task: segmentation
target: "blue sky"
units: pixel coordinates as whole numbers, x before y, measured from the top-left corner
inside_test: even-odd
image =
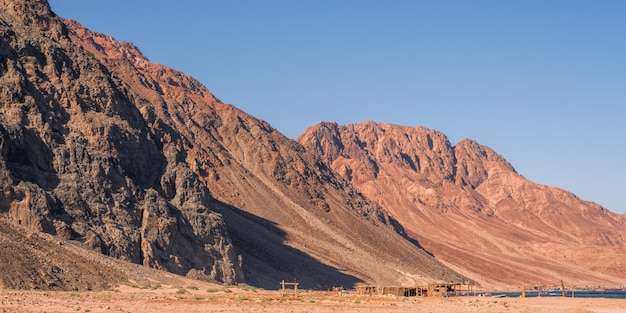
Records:
[[[203,83],[220,99],[268,122],[290,138],[295,138],[306,128],[321,121],[335,121],[341,124],[358,123],[369,120],[412,126],[423,126],[444,132],[453,144],[464,138],[471,138],[503,155],[521,174],[535,182],[562,188],[619,213],[626,213],[626,138],[626,1],[527,0],[521,1],[409,1],[327,0],[203,1],[109,0],[105,1],[51,0],[52,9],[60,16],[77,20],[91,29],[137,45],[151,61],[164,64],[193,76]]]

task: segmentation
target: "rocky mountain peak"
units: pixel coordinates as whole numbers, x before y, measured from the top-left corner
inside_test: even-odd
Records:
[[[42,32],[51,32],[53,38],[60,38],[62,29],[59,24],[52,21],[57,17],[51,10],[50,6],[46,0],[0,0],[0,5],[3,9],[2,13],[6,16],[2,19],[6,22],[16,25],[22,25],[30,27],[35,31]]]
[[[456,161],[456,181],[463,185],[469,185],[473,188],[476,188],[490,176],[501,172],[512,173],[517,173],[511,164],[500,155],[488,147],[479,144],[474,140],[468,139],[464,139],[455,145],[454,150]]]
[[[297,140],[326,160],[329,164],[342,163],[341,173],[350,180],[356,179],[362,181],[371,180],[377,176],[381,165],[388,164],[394,164],[399,167],[422,174],[426,177],[435,181],[445,180],[454,181],[455,166],[454,151],[447,138],[443,133],[422,127],[407,127],[389,124],[380,124],[371,121],[361,124],[352,124],[345,126],[340,126],[330,123],[319,124],[307,129]],[[363,164],[360,160],[367,160]],[[345,173],[354,173],[349,175]]]
[[[452,264],[466,275],[486,285],[502,286],[550,281],[569,280],[577,284],[605,284],[609,281],[617,284],[626,278],[620,268],[624,267],[626,240],[626,220],[594,203],[585,201],[566,191],[533,183],[518,174],[510,163],[490,148],[466,138],[452,147],[444,134],[421,127],[411,127],[367,122],[343,126],[330,123],[322,123],[309,128],[297,139],[301,144],[327,162],[332,169],[348,180],[361,192],[388,210],[390,215],[402,225],[410,236],[417,239],[435,256]]]
[[[45,20],[49,19],[50,17],[54,15],[51,10],[50,6],[47,1],[43,0],[0,0],[0,4],[5,8],[5,12],[15,17],[16,18],[24,20],[26,25],[31,26],[28,22],[32,21],[36,19]]]

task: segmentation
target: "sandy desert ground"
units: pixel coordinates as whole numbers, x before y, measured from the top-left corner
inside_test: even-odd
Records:
[[[134,285],[124,285],[105,291],[81,292],[21,291],[13,290],[0,290],[0,312],[167,312],[284,312],[302,313],[307,312],[448,312],[514,312],[579,313],[588,312],[609,313],[626,312],[626,299],[552,298],[495,298],[487,297],[411,298],[387,296],[363,296],[352,293],[336,294],[338,293],[303,291],[296,296],[292,295],[284,296],[277,290],[262,290],[246,286],[233,287],[189,281],[189,285],[179,286],[156,283],[142,286]]]

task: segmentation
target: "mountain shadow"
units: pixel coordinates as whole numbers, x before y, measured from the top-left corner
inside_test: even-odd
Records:
[[[237,254],[241,256],[240,262],[245,276],[246,282],[250,285],[266,289],[279,289],[281,280],[290,281],[298,280],[299,288],[315,290],[328,290],[335,286],[342,286],[346,288],[350,288],[363,281],[351,275],[342,272],[335,268],[322,263],[306,253],[288,245],[287,240],[287,234],[278,227],[275,223],[242,210],[233,206],[219,202],[218,211],[222,214]]]

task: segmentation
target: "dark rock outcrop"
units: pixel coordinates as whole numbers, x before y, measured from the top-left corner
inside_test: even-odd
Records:
[[[1,180],[0,211],[15,221],[33,229],[81,241],[104,254],[181,274],[186,274],[233,283],[243,279],[223,218],[215,210],[209,191],[187,164],[177,159],[176,141],[163,138],[150,129],[137,106],[129,87],[90,53],[70,40],[68,28],[53,14],[45,1],[3,1],[4,10],[0,16],[0,95],[3,101],[0,116],[0,172]]]

